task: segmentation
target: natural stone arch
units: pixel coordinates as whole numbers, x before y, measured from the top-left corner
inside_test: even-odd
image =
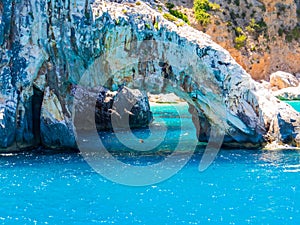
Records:
[[[188,27],[183,27],[189,35],[184,34],[182,28],[175,28],[175,25],[165,21],[159,31],[140,31],[135,24],[131,24],[123,18],[119,18],[119,25],[112,27],[106,34],[106,52],[98,58],[90,69],[85,83],[89,85],[104,84],[113,77],[113,83],[121,85],[125,82],[127,86],[141,89],[155,93],[160,93],[165,91],[172,92],[185,100],[196,109],[206,125],[207,130],[202,130],[203,137],[208,137],[210,128],[215,126],[220,132],[224,129],[226,135],[224,141],[235,146],[241,146],[254,147],[261,146],[271,141],[276,141],[299,146],[296,129],[286,130],[289,141],[280,137],[280,125],[274,128],[274,124],[278,124],[279,114],[293,113],[295,120],[292,127],[299,126],[299,115],[289,107],[275,99],[247,74],[232,58],[227,51],[214,43],[207,36]],[[187,90],[185,79],[188,75],[191,80],[190,85],[192,91]],[[164,78],[164,73],[171,73],[165,69],[172,66],[171,74]],[[290,124],[290,121],[280,119],[282,124]],[[268,112],[272,108],[271,114]]]
[[[22,137],[32,137],[31,130],[22,129],[26,126],[16,127],[17,111],[19,101],[17,84],[25,82],[27,86],[20,93],[30,99],[34,85],[38,88],[35,78],[40,79],[39,69],[45,62],[50,62],[48,66],[51,71],[49,75],[54,81],[41,79],[42,87],[40,91],[44,93],[42,107],[47,112],[57,111],[61,120],[57,120],[51,113],[44,113],[54,127],[64,125],[57,132],[71,135],[72,142],[60,147],[75,147],[74,129],[71,112],[73,95],[70,90],[80,79],[82,75],[91,64],[105,53],[121,46],[123,56],[119,54],[111,54],[119,59],[102,60],[100,68],[107,71],[119,61],[126,60],[131,51],[140,47],[137,42],[141,42],[147,40],[180,46],[189,52],[200,63],[192,65],[202,66],[201,83],[195,75],[192,79],[199,84],[198,106],[193,102],[202,114],[205,120],[216,126],[224,125],[227,135],[226,141],[230,142],[235,141],[244,146],[248,143],[262,142],[262,144],[275,141],[294,146],[299,146],[300,115],[290,107],[275,98],[259,84],[253,81],[249,75],[232,59],[228,52],[212,42],[208,36],[186,25],[177,27],[174,23],[165,20],[161,14],[144,3],[138,7],[134,5],[110,3],[105,1],[94,1],[90,9],[85,7],[87,1],[83,0],[76,1],[76,6],[72,4],[52,4],[41,1],[33,7],[23,7],[22,16],[17,8],[24,5],[28,0],[17,3],[19,7],[13,7],[7,2],[6,6],[8,13],[4,15],[3,21],[10,21],[10,15],[14,14],[16,19],[24,16],[24,20],[15,19],[16,23],[10,24],[3,34],[3,65],[0,72],[2,87],[0,95],[0,150],[7,151],[10,146],[15,150],[16,134],[20,133]],[[171,59],[179,53],[174,49],[165,47],[161,45],[153,45],[162,62],[170,64]],[[94,75],[91,67],[90,76],[87,76],[87,82],[96,84],[106,79],[104,71],[96,70]],[[136,66],[135,74],[139,73],[139,67],[143,75],[151,72],[153,67],[140,63],[140,67]],[[132,67],[120,73],[120,79],[125,78],[133,72]],[[144,79],[148,87],[153,84],[153,90],[161,91],[161,87],[155,82],[148,82]],[[12,39],[8,38],[8,30],[21,29]],[[20,149],[24,144],[32,146],[34,144],[24,138],[20,142]],[[186,94],[181,89],[168,85],[172,91]],[[34,118],[29,116],[20,121],[30,124]],[[217,114],[219,107],[225,107],[226,115]],[[187,56],[176,57],[182,61],[190,61]],[[49,107],[44,107],[47,99],[47,89],[49,92]],[[24,27],[22,22],[26,19],[31,22]],[[10,46],[15,46],[18,51],[11,52]],[[190,74],[188,66],[183,68],[186,73]],[[176,71],[176,65],[173,72],[178,75],[181,71]],[[54,68],[52,62],[59,62]],[[53,103],[58,98],[57,104],[53,107]],[[52,135],[53,127],[47,134]],[[161,68],[156,61],[156,68]],[[49,88],[56,90],[53,94]],[[53,32],[50,36],[48,28]],[[32,109],[28,107],[27,114]],[[63,140],[65,135],[59,135]],[[29,101],[28,106],[33,106]],[[58,11],[63,13],[54,13]]]

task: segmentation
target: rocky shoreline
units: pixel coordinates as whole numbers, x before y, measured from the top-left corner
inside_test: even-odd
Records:
[[[74,114],[76,87],[96,89],[102,85],[113,92],[124,86],[131,89],[137,89],[145,93],[173,93],[194,107],[193,113],[199,140],[208,140],[211,133],[224,137],[224,144],[239,147],[257,146],[259,149],[272,143],[294,147],[300,147],[300,114],[291,107],[275,98],[272,92],[256,81],[233,59],[227,51],[212,41],[209,36],[202,33],[185,24],[179,25],[167,20],[154,2],[127,2],[119,3],[96,0],[89,5],[84,1],[77,1],[76,5],[60,0],[55,2],[46,0],[36,1],[23,0],[14,5],[11,1],[2,3],[2,21],[0,28],[2,60],[0,70],[1,85],[0,100],[0,151],[6,152],[40,145],[54,148],[76,148],[76,130],[74,124]],[[123,107],[126,116],[134,114],[146,122],[150,122],[150,110],[133,113]],[[90,125],[93,121],[93,104],[84,105],[81,109]],[[148,104],[144,97],[139,97],[141,109]],[[3,13],[4,8],[8,13]],[[133,124],[138,122],[133,120]]]

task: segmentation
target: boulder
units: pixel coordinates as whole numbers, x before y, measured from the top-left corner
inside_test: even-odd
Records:
[[[101,95],[97,100],[96,107],[96,122],[97,128],[101,130],[106,129],[113,130],[120,129],[139,128],[146,127],[152,122],[153,118],[152,112],[150,111],[150,107],[147,95],[137,89],[131,89],[127,87],[123,87],[118,91],[116,95],[112,96],[108,96],[109,100],[108,101],[106,96],[104,99]],[[103,119],[102,115],[107,115],[107,111],[110,115],[110,119],[105,116]],[[107,107],[110,106],[110,108]]]
[[[76,129],[86,130],[93,129],[95,124],[98,131],[111,131],[119,129],[147,127],[153,118],[147,95],[136,89],[131,89],[127,87],[123,87],[116,91],[111,91],[104,87],[100,87],[92,89],[90,88],[84,88],[80,86],[76,87],[75,102],[75,123]],[[87,114],[96,116],[93,117],[87,117]],[[95,105],[95,107],[88,107],[88,103],[91,106]],[[88,110],[95,110],[91,112],[85,111]]]
[[[276,72],[271,74],[270,79],[270,83],[271,87],[275,88],[280,90],[281,89],[289,87],[297,87],[299,84],[299,80],[293,75],[292,74],[280,71],[278,71]]]

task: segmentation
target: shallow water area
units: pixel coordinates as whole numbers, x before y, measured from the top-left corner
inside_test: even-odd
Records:
[[[298,111],[300,112],[300,101],[287,101],[288,105],[289,104]]]
[[[209,168],[202,172],[197,169],[206,146],[198,145],[195,153],[185,166],[171,178],[156,184],[138,187],[122,185],[111,181],[96,173],[80,154],[72,153],[43,154],[37,153],[2,154],[0,158],[0,224],[238,224],[299,224],[300,218],[300,152],[288,150],[283,151],[241,150],[221,150]],[[163,105],[153,109],[156,119],[162,118],[169,127],[170,135],[159,148],[172,150],[172,137],[178,137],[178,110],[172,111],[169,105]],[[116,153],[115,148],[122,146],[118,143],[109,150],[115,153],[115,157],[125,163],[142,166],[163,160],[166,155],[158,155],[151,152],[140,154],[129,154]],[[181,116],[185,121],[184,133],[189,138],[193,138],[192,133],[193,126],[187,107],[183,105]],[[138,138],[147,140],[148,131],[133,131]]]

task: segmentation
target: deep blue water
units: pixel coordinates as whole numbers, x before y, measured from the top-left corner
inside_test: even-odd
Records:
[[[198,172],[198,165],[203,153],[204,147],[199,144],[197,153],[189,161],[187,165],[171,178],[156,184],[138,187],[127,186],[112,182],[95,172],[80,154],[42,154],[26,153],[14,155],[1,155],[0,160],[0,224],[148,224],[283,224],[299,224],[300,220],[300,152],[294,151],[226,150],[221,150],[211,166],[203,172]],[[169,105],[159,109],[154,107],[156,117],[167,118],[165,123],[172,125],[169,136],[174,137],[178,118],[171,121],[175,114],[170,113]],[[141,161],[153,162],[153,156],[120,156],[124,162]],[[184,135],[189,136],[192,132],[191,119],[185,107],[182,112],[186,117]],[[137,138],[146,138],[144,132],[135,132]]]

